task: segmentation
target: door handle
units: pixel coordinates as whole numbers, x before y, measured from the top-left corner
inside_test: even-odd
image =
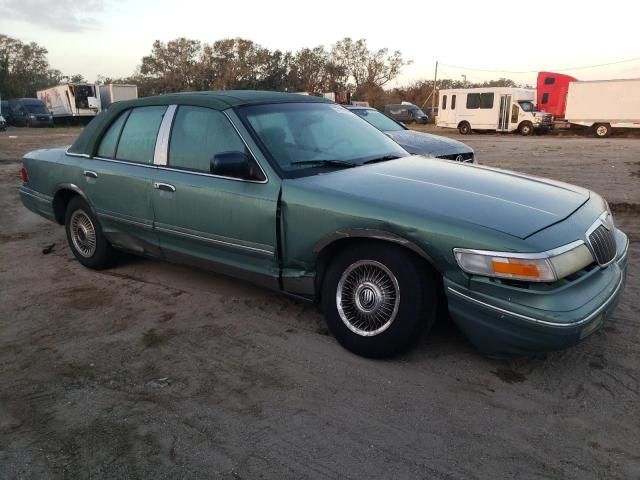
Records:
[[[174,186],[170,184],[158,182],[154,182],[154,188],[160,190],[174,193],[176,190],[175,186]]]
[[[95,179],[99,178],[97,173],[93,171],[86,170],[83,172],[85,177]]]

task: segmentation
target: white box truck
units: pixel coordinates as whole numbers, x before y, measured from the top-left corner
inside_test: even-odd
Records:
[[[102,110],[106,110],[113,102],[138,99],[138,91],[136,85],[114,84],[106,84],[104,85],[99,85],[99,92],[101,108]]]
[[[37,92],[37,97],[42,100],[53,116],[54,120],[86,118],[90,119],[96,116],[101,109],[97,86],[95,84],[83,83],[68,83],[41,90]]]
[[[627,79],[623,80],[577,81],[569,83],[566,101],[565,120],[571,124],[591,127],[596,137],[608,137],[613,128],[640,128],[640,79]]]
[[[450,89],[444,89],[439,91],[438,113],[436,123],[438,127],[457,128],[461,134],[470,134],[474,129],[481,130],[494,130],[500,132],[510,132],[517,131],[523,135],[529,135],[538,130],[546,131],[553,128],[553,118],[551,114],[535,111],[536,90],[531,89],[504,87],[492,87],[488,88]]]

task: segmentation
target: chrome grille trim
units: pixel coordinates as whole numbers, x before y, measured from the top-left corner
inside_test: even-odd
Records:
[[[610,218],[610,212],[604,212],[589,229],[586,234],[587,241],[598,264],[603,268],[610,264],[615,258],[617,252],[617,248],[613,223]]]

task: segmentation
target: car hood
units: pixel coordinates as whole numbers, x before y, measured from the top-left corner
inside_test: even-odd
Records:
[[[469,146],[461,142],[446,137],[408,130],[400,130],[398,131],[390,131],[385,133],[410,153],[420,155],[430,155],[435,156],[465,153],[474,151]]]
[[[487,167],[415,156],[291,180],[297,187],[325,190],[328,195],[334,192],[342,197],[362,200],[374,207],[378,205],[401,212],[413,212],[424,218],[445,217],[453,222],[466,222],[495,230],[520,238],[525,238],[568,217],[589,199],[590,192],[579,187],[550,180]]]

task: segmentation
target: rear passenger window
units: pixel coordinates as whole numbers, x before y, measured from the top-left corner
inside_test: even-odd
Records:
[[[150,164],[153,162],[156,140],[159,128],[165,111],[167,106],[149,106],[147,107],[139,107],[133,109],[128,117],[118,143],[116,159]]]
[[[175,117],[170,140],[168,164],[173,167],[193,171],[210,173],[210,161],[216,154],[231,151],[246,151],[245,145],[224,114],[216,110],[201,107],[187,106],[180,106]]]
[[[466,108],[469,109],[478,109],[480,106],[480,94],[478,93],[471,93],[467,95]]]
[[[480,104],[480,108],[483,109],[491,109],[493,108],[494,100],[494,93],[482,93],[481,95]]]
[[[547,85],[551,85],[555,83],[555,77],[545,77],[544,84]]]
[[[451,110],[455,110],[456,104],[456,95],[452,95],[451,100]]]
[[[447,106],[447,95],[444,95],[442,101],[442,109],[445,110],[446,110]]]
[[[97,156],[107,158],[114,158],[118,139],[124,123],[130,111],[125,111],[113,122],[102,139],[97,152]]]

